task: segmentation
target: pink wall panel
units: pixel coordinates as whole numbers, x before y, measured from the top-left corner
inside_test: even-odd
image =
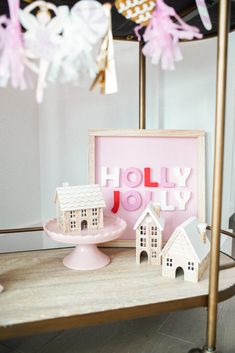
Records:
[[[162,213],[166,221],[166,225],[164,235],[165,239],[169,238],[176,226],[192,215],[197,215],[198,205],[198,197],[197,193],[198,187],[198,139],[194,137],[124,137],[113,137],[99,136],[95,138],[95,181],[101,185],[101,167],[107,167],[109,172],[113,172],[114,168],[120,168],[120,185],[115,187],[112,180],[107,181],[107,185],[102,187],[106,202],[108,212],[113,208],[114,200],[114,191],[120,191],[120,204],[117,214],[126,220],[128,224],[127,231],[123,234],[122,239],[134,239],[135,235],[132,228],[138,217],[144,209],[148,198],[150,194],[154,202],[160,202],[162,192],[167,190],[167,204],[175,207],[174,211],[163,211]],[[185,187],[179,187],[174,171],[176,167],[181,168],[182,173],[185,168],[192,168]],[[131,187],[133,183],[125,183],[125,170],[132,167],[139,169],[138,178],[143,177],[137,182],[138,186]],[[179,210],[179,204],[175,197],[174,191],[181,191],[181,197],[186,191],[190,191],[190,198],[186,205],[185,210]],[[159,183],[157,187],[146,187],[144,184],[144,168],[150,168],[151,172],[151,181]],[[161,168],[166,168],[167,181],[175,187],[166,187],[161,179]],[[140,207],[136,210],[128,210],[125,208],[131,208],[133,203],[139,203]],[[128,192],[138,195],[138,201],[133,197],[127,198]],[[128,178],[134,180],[137,175],[130,173]]]

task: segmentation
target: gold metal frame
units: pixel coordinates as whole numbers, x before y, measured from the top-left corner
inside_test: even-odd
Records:
[[[143,53],[142,52],[143,47],[143,43],[140,42],[139,45],[139,129],[145,129],[146,127],[146,59]]]
[[[217,311],[219,295],[218,291],[219,273],[219,262],[220,240],[221,217],[222,203],[223,171],[224,143],[225,112],[226,100],[226,88],[227,66],[228,39],[229,27],[229,14],[230,0],[220,0],[219,5],[219,21],[217,47],[217,72],[216,95],[216,110],[215,133],[214,156],[213,196],[212,203],[212,223],[210,268],[209,283],[208,308],[207,323],[207,339],[205,348],[202,350],[198,349],[189,351],[192,353],[202,352],[207,353],[212,352],[216,353],[216,341],[217,319]]]
[[[43,231],[43,227],[41,226],[37,227],[33,227],[17,228],[12,228],[0,229],[0,235],[17,233],[21,233],[34,232]],[[233,233],[222,229],[221,228],[220,233],[231,237],[235,239],[235,233]],[[207,229],[210,230],[213,228],[210,226],[208,226]]]
[[[210,352],[216,352],[216,337],[217,315],[218,292],[219,270],[220,231],[221,225],[222,194],[223,178],[223,166],[224,144],[225,109],[226,103],[226,88],[227,66],[228,37],[229,27],[229,10],[230,0],[220,0],[219,5],[219,21],[217,49],[217,73],[216,96],[216,116],[215,135],[214,158],[213,196],[212,207],[212,224],[211,247],[210,274],[208,305],[207,330],[207,346],[206,350]]]

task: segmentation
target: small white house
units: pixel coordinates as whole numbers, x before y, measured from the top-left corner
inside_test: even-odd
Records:
[[[206,224],[200,224],[196,217],[191,217],[176,228],[171,237],[166,244],[161,253],[162,259],[162,275],[167,277],[174,278],[180,273],[184,273],[184,279],[193,282],[198,282],[207,267],[209,258],[210,247],[210,243],[206,235]]]
[[[58,187],[56,190],[55,202],[57,207],[57,222],[62,228],[64,233],[77,232],[87,229],[95,229],[103,227],[103,208],[106,207],[104,199],[99,184],[89,185],[69,186],[69,184],[63,184],[63,187]]]
[[[161,260],[160,255],[162,248],[162,242],[164,226],[164,218],[160,214],[160,205],[150,202],[146,208],[140,216],[134,226],[134,230],[136,231],[136,263],[140,264],[141,255],[146,255],[148,259],[148,264],[159,265],[161,264]]]

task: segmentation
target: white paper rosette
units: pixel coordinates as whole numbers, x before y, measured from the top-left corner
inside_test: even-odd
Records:
[[[50,73],[50,79],[53,83],[60,77],[61,81],[78,83],[78,82],[83,72],[89,72],[90,77],[94,77],[97,71],[96,58],[97,53],[96,46],[106,33],[108,29],[108,20],[103,7],[101,4],[94,0],[82,0],[75,4],[64,20],[63,43],[60,50],[57,53],[55,59],[52,63]]]

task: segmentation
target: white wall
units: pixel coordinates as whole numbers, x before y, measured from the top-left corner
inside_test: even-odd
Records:
[[[38,224],[41,220],[40,180],[39,160],[38,127],[38,114],[37,109],[32,92],[20,92],[9,88],[0,90],[0,228],[24,227]],[[28,248],[37,248],[42,246],[42,240],[39,234],[33,233],[32,234],[10,235],[5,235],[0,237],[0,251],[17,250]]]
[[[47,88],[42,106],[37,106],[31,93],[20,93],[9,89],[0,91],[1,138],[0,143],[1,158],[0,193],[1,198],[0,211],[0,227],[16,227],[37,223],[40,219],[45,220],[56,215],[53,200],[55,188],[65,180],[73,184],[87,182],[88,148],[87,132],[89,128],[138,128],[138,47],[137,43],[115,42],[119,89],[119,93],[111,96],[102,96],[95,92],[89,93],[86,87],[73,87],[69,85],[58,85]],[[207,133],[207,212],[210,223],[212,180],[213,150],[215,103],[215,83],[216,39],[205,40],[205,41],[181,44],[184,58],[174,72],[162,72],[158,67],[148,64],[147,73],[147,110],[148,128],[163,128],[204,129]],[[235,69],[235,32],[230,37],[230,44],[227,116],[226,135],[226,156],[224,192],[223,223],[227,229],[227,219],[234,211],[235,202],[234,169],[232,175],[232,165],[235,166],[233,153],[235,145],[234,132],[234,106],[235,80],[233,80]],[[29,238],[21,235],[0,237],[0,248],[5,251],[10,249],[55,246],[45,237],[35,233]]]
[[[205,130],[207,134],[206,141],[206,160],[207,166],[206,170],[207,174],[206,179],[207,201],[207,222],[211,223],[211,210],[213,167],[214,134],[215,116],[215,94],[216,72],[216,39],[210,39],[197,42],[185,43],[181,44],[184,60],[178,64],[175,72],[163,72],[157,67],[149,66],[149,77],[159,77],[152,84],[152,111],[149,115],[149,128],[174,129],[201,129]],[[224,181],[223,200],[223,227],[228,228],[228,218],[234,212],[235,192],[234,179],[235,175],[231,167],[235,165],[234,140],[235,105],[234,101],[235,87],[234,73],[235,71],[235,33],[231,33],[229,43],[227,98],[226,117],[225,146]],[[153,94],[157,94],[157,99],[154,99]]]
[[[115,44],[117,73],[118,78],[119,92],[113,95],[102,96],[97,92],[89,92],[87,87],[73,87],[70,85],[64,85],[53,87],[47,90],[46,96],[43,103],[39,108],[40,163],[41,177],[42,203],[42,217],[44,220],[49,218],[55,216],[55,207],[53,203],[53,198],[56,186],[61,185],[65,181],[69,182],[71,185],[88,182],[88,129],[95,128],[138,128],[138,46],[134,43],[119,42]],[[47,237],[44,237],[44,246],[54,246]]]

